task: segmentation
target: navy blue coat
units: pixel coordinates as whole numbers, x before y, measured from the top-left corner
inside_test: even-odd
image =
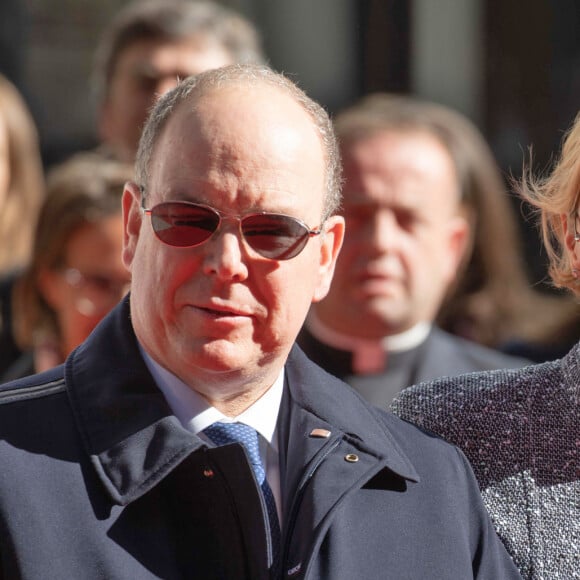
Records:
[[[8,580],[61,578],[98,579],[265,579],[273,576],[267,569],[265,517],[251,468],[239,444],[211,449],[179,424],[146,369],[130,324],[127,300],[109,315],[63,365],[50,372],[4,385],[0,390],[0,578]],[[295,348],[287,362],[284,394],[279,422],[283,508],[283,555],[278,578],[318,580],[390,579],[508,579],[520,577],[492,528],[467,461],[458,449],[387,413],[368,405],[347,385],[325,373]],[[311,436],[316,428],[331,432],[328,438]]]

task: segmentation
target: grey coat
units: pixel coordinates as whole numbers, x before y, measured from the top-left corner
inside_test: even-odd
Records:
[[[426,579],[453,580],[473,578],[495,580],[520,578],[486,514],[469,464],[459,450],[364,402],[352,389],[315,366],[296,348],[286,364],[285,385],[278,426],[283,514],[283,544],[280,570],[272,575],[267,568],[268,539],[265,533],[265,514],[253,473],[240,444],[210,449],[175,419],[141,358],[125,302],[113,311],[69,358],[65,365],[49,372],[0,387],[0,572],[1,580],[69,578],[87,580],[212,579],[259,580],[271,578],[322,580]],[[316,428],[329,432],[329,437],[316,436]]]
[[[580,346],[576,345],[562,360],[514,370],[479,373],[418,385],[404,391],[391,407],[396,414],[442,436],[462,449],[470,461],[480,485],[484,500],[497,531],[525,578],[532,580],[580,579]]]

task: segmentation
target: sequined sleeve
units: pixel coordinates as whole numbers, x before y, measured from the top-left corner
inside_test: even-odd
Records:
[[[437,434],[461,448],[469,459],[479,483],[484,501],[497,531],[525,579],[580,579],[580,416],[578,404],[580,379],[578,349],[574,349],[564,360],[519,369],[474,373],[415,386],[403,391],[393,404],[391,409],[399,416]]]

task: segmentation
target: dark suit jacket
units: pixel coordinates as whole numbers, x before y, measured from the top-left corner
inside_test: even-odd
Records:
[[[506,355],[500,352],[450,334],[436,327],[432,328],[425,341],[417,347],[404,352],[388,353],[385,371],[376,374],[358,375],[352,370],[352,354],[329,346],[319,341],[304,327],[299,334],[297,342],[310,359],[329,372],[348,383],[369,402],[382,408],[387,408],[398,393],[410,385],[446,376],[454,376],[468,372],[504,368],[518,368],[531,363],[527,360]]]
[[[2,386],[0,395],[0,578],[12,580],[55,578],[109,579],[270,579],[266,564],[265,516],[255,480],[242,447],[237,444],[211,449],[180,425],[147,371],[132,331],[127,300],[114,310],[60,368]],[[279,578],[316,580],[393,579],[489,579],[520,578],[493,530],[468,463],[457,448],[365,403],[353,390],[315,366],[296,347],[287,362],[284,394],[279,421],[283,507],[283,555]],[[311,435],[316,427],[331,432],[327,438]]]

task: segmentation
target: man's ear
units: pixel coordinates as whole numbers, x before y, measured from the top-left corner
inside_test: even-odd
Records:
[[[123,223],[124,228],[123,235],[123,263],[130,271],[134,257],[140,233],[143,215],[141,211],[141,192],[138,186],[132,182],[126,182],[122,197]]]
[[[326,220],[320,244],[320,252],[319,275],[318,283],[313,296],[313,302],[318,302],[326,296],[329,290],[332,280],[337,259],[344,239],[345,231],[345,221],[343,216],[332,216]]]
[[[448,240],[448,259],[446,265],[446,272],[449,283],[453,281],[460,269],[465,256],[469,250],[471,245],[471,229],[467,218],[461,215],[456,215],[451,220],[449,225]]]

